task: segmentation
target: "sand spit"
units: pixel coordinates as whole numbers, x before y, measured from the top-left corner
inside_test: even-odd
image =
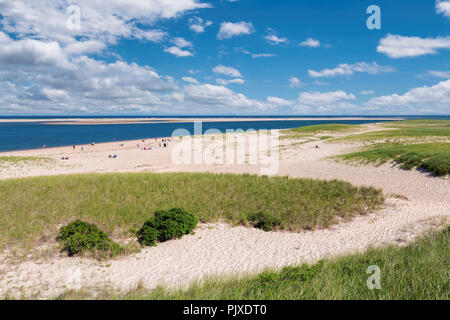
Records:
[[[141,284],[150,290],[161,283],[171,286],[184,285],[208,275],[223,274],[227,275],[257,272],[268,267],[278,267],[305,262],[314,262],[322,258],[346,253],[362,251],[371,246],[380,246],[388,244],[406,244],[427,230],[448,224],[450,216],[450,179],[436,177],[416,171],[405,171],[385,165],[379,167],[367,166],[352,166],[327,159],[327,157],[356,149],[355,145],[308,142],[299,146],[293,147],[287,144],[281,154],[279,175],[284,176],[344,180],[356,185],[369,185],[382,189],[387,198],[386,206],[382,210],[344,222],[327,229],[297,233],[283,232],[266,232],[256,229],[239,226],[235,227],[223,223],[199,225],[195,234],[186,236],[179,240],[169,241],[124,258],[103,262],[90,259],[59,257],[29,261],[13,265],[4,260],[0,264],[0,295],[7,294],[44,298],[53,297],[70,287],[73,273],[79,274],[82,287],[94,290],[108,286],[124,292]],[[199,172],[258,173],[258,168],[248,165],[174,165],[170,160],[170,150],[174,143],[169,144],[169,148],[159,148],[159,141],[148,141],[144,143],[157,143],[152,150],[143,151],[137,148],[138,141],[130,141],[121,146],[117,142],[85,147],[83,151],[73,151],[71,147],[16,152],[14,155],[46,156],[57,159],[66,154],[70,160],[60,160],[51,168],[23,167],[0,171],[1,179],[23,176],[96,172],[123,172],[127,171],[160,172],[191,171]],[[367,125],[366,130],[378,130],[377,125]],[[107,157],[112,153],[119,155],[115,160]],[[320,149],[314,147],[319,143]]]

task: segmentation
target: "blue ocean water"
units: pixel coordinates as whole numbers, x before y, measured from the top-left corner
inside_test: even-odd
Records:
[[[178,122],[137,124],[102,124],[90,125],[68,124],[47,124],[39,122],[11,122],[9,123],[0,123],[0,152],[28,149],[40,148],[44,145],[50,147],[89,144],[93,142],[97,143],[172,136],[173,131],[177,129],[187,129],[190,134],[194,134],[194,122],[182,123]],[[241,129],[245,130],[252,129],[283,129],[327,123],[358,124],[380,122],[380,120],[316,120],[311,116],[311,120],[302,121],[296,120],[252,121],[201,122],[203,131],[214,128],[224,132],[228,129]],[[27,119],[48,119],[52,117],[45,116],[41,117],[0,117],[0,118]],[[426,117],[430,118],[445,118],[450,119],[450,117]],[[64,117],[53,117],[59,119]],[[85,118],[94,118],[90,116]],[[122,116],[117,118],[126,118]]]

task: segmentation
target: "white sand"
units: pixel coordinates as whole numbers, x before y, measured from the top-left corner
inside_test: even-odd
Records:
[[[17,294],[21,292],[43,298],[53,296],[64,291],[70,272],[79,268],[83,288],[102,288],[107,285],[123,291],[129,290],[140,283],[150,290],[159,284],[183,285],[208,275],[221,274],[227,275],[257,272],[266,267],[278,267],[305,262],[314,262],[323,257],[364,250],[369,247],[390,244],[404,244],[413,240],[426,230],[447,224],[450,213],[450,179],[439,178],[415,171],[405,171],[385,165],[380,167],[366,166],[351,166],[322,158],[352,150],[355,146],[339,144],[324,144],[319,142],[321,149],[315,149],[316,142],[310,142],[296,148],[290,147],[282,153],[279,175],[294,177],[309,177],[325,179],[341,179],[356,185],[368,185],[381,188],[388,198],[385,208],[375,213],[358,217],[325,230],[307,231],[299,233],[281,232],[264,232],[257,229],[241,227],[232,227],[226,224],[203,224],[198,227],[195,234],[186,236],[181,239],[162,243],[155,247],[143,249],[140,253],[107,262],[100,262],[90,259],[59,257],[29,261],[15,265],[0,262],[0,294],[8,292]],[[247,165],[172,165],[170,158],[170,148],[147,151],[137,150],[137,141],[124,142],[123,148],[117,142],[86,147],[84,151],[71,151],[72,147],[14,152],[14,155],[48,156],[59,160],[61,156],[69,156],[70,160],[60,160],[50,168],[28,166],[0,170],[0,179],[22,176],[96,172],[150,171],[155,172],[192,171],[200,172],[259,173],[258,168]],[[377,125],[367,125],[367,130],[378,130]],[[118,159],[108,159],[108,154],[118,154]],[[392,194],[401,195],[409,200],[400,199]]]

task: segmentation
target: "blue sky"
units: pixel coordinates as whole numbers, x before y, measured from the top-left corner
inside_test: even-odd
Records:
[[[30,0],[0,1],[0,115],[19,114],[130,114],[134,115],[211,114],[337,115],[350,114],[450,114],[450,1],[419,0],[369,1],[357,0],[335,1],[201,0],[141,0],[137,1],[113,0],[107,3],[97,0],[64,1],[58,0],[34,1]],[[381,16],[381,29],[368,29],[366,21],[370,15],[365,12],[370,5],[378,5]]]

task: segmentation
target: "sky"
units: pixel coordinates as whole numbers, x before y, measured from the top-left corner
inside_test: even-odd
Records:
[[[450,115],[450,0],[314,0],[132,0],[0,0],[0,115],[328,115]]]

